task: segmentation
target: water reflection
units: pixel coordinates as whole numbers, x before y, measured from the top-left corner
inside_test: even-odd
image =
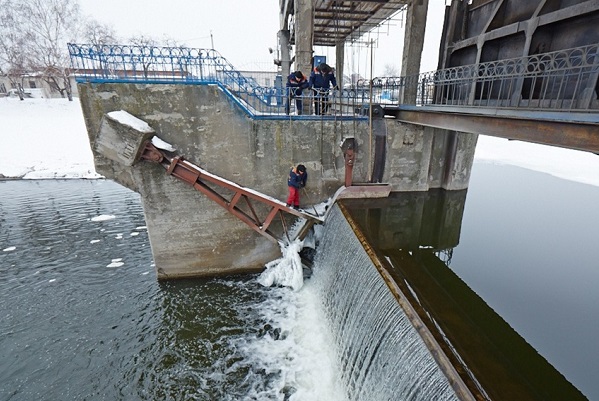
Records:
[[[466,197],[466,191],[452,192],[435,190],[424,193],[407,193],[395,194],[391,198],[375,201],[344,200],[343,204],[349,211],[381,258],[388,262],[390,273],[417,310],[420,316],[458,368],[460,374],[471,390],[480,396],[496,400],[587,400],[584,396],[498,315],[448,267],[453,250],[459,243]]]

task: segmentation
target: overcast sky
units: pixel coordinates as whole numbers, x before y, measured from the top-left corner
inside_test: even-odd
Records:
[[[213,40],[214,47],[238,69],[274,69],[268,47],[276,49],[279,26],[279,0],[223,0],[209,1],[169,0],[165,2],[141,0],[79,0],[82,13],[114,28],[119,37],[125,39],[135,35],[143,34],[160,39],[167,37],[191,47],[210,48]],[[374,52],[375,64],[374,76],[381,75],[386,64],[393,65],[400,71],[403,37],[403,24],[397,19],[390,22],[371,35],[379,44]],[[423,71],[435,70],[437,63],[437,55],[445,2],[444,0],[430,0],[426,47],[423,56]],[[346,70],[351,69],[366,77],[370,74],[370,55],[365,47],[357,45],[346,50]],[[327,56],[327,61],[334,63],[334,48],[317,48],[314,53]]]

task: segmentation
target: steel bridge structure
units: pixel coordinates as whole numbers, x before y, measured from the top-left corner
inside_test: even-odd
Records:
[[[174,47],[154,47],[123,45],[101,46],[81,44],[68,44],[73,73],[78,82],[104,83],[111,82],[157,84],[216,85],[246,113],[254,119],[362,119],[374,116],[368,111],[374,109],[376,117],[389,116],[408,123],[450,130],[502,137],[599,153],[599,44],[515,58],[449,68],[406,77],[383,77],[360,81],[355,85],[326,93],[327,101],[331,106],[328,115],[285,115],[285,103],[289,102],[292,106],[296,99],[290,99],[283,86],[261,86],[256,81],[237,70],[215,50]],[[309,104],[322,95],[306,89],[300,97]]]

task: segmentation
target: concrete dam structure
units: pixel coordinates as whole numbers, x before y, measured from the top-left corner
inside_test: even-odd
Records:
[[[314,98],[304,94],[305,116],[286,115],[282,105],[288,101],[283,87],[264,88],[238,71],[215,50],[129,46],[68,45],[73,66],[76,72],[80,99],[98,172],[142,195],[158,278],[205,276],[257,270],[279,253],[278,244],[250,232],[225,210],[142,162],[128,167],[106,156],[107,147],[96,147],[102,121],[109,112],[124,111],[148,124],[156,136],[174,146],[181,155],[212,174],[279,200],[286,199],[286,179],[289,168],[300,163],[308,167],[309,181],[302,202],[316,204],[331,198],[340,187],[360,183],[385,183],[390,191],[460,190],[467,188],[478,133],[599,152],[597,31],[593,28],[599,14],[597,1],[535,1],[522,8],[517,1],[453,1],[446,8],[438,71],[418,75],[429,1],[331,2],[327,0],[281,1],[281,64],[283,78],[290,68],[289,47],[296,45],[296,65],[305,71],[312,69],[313,44],[332,45],[331,38],[339,36],[355,41],[361,27],[390,17],[396,11],[404,12],[407,21],[401,77],[380,78],[331,93],[331,115],[308,115]],[[342,75],[342,41],[336,41],[338,69]],[[565,35],[574,20],[577,35]]]
[[[97,138],[101,130],[102,120],[110,112],[122,110],[147,123],[159,138],[172,145],[189,160],[216,175],[281,200],[287,197],[286,181],[290,167],[302,163],[308,168],[309,179],[302,202],[306,204],[327,201],[345,182],[345,162],[342,144],[350,138],[355,144],[352,179],[354,183],[369,183],[372,172],[370,165],[377,165],[382,178],[392,191],[425,191],[431,188],[463,189],[467,186],[476,136],[465,135],[461,138],[463,145],[448,156],[445,134],[439,130],[403,124],[394,120],[380,118],[371,125],[365,118],[308,120],[292,119],[258,119],[248,116],[218,85],[186,85],[115,83],[80,83],[78,89],[98,173],[141,194],[158,278],[206,276],[261,270],[266,263],[280,255],[279,245],[250,231],[234,217],[208,199],[168,176],[161,170],[148,163],[140,163],[130,166],[115,161],[98,151]],[[377,137],[384,137],[385,151],[376,162],[368,151],[376,145]]]
[[[271,238],[284,238],[302,212],[286,211],[288,169],[301,163],[308,168],[308,183],[301,195],[303,206],[325,202],[336,196],[350,198],[332,204],[316,260],[332,267],[322,279],[330,295],[326,300],[329,322],[336,327],[344,370],[342,376],[354,399],[381,400],[399,396],[417,400],[581,399],[585,397],[448,270],[439,256],[458,244],[461,220],[478,133],[599,152],[597,128],[598,87],[596,22],[599,8],[597,1],[538,1],[525,4],[510,0],[453,1],[447,8],[438,71],[418,75],[428,2],[391,1],[363,2],[316,0],[280,1],[282,17],[295,16],[293,27],[284,17],[279,36],[288,52],[281,61],[283,77],[290,71],[289,45],[296,45],[296,67],[312,69],[313,43],[324,45],[347,23],[353,28],[357,18],[390,17],[388,6],[403,7],[408,20],[402,76],[382,78],[331,93],[330,115],[287,115],[282,107],[287,99],[283,87],[264,88],[241,74],[214,50],[126,46],[108,47],[69,45],[97,172],[140,194],[158,279],[227,275],[262,271],[266,263],[280,256],[280,243]],[[141,156],[149,139],[160,138],[187,160],[230,186],[225,188],[191,180],[178,181],[171,175],[175,157],[160,166]],[[270,203],[252,206],[245,195],[256,192]],[[239,206],[240,216],[254,216],[254,232],[232,211]],[[338,69],[343,66],[342,40],[336,42]],[[114,118],[115,112],[129,115],[138,125]],[[568,36],[569,21],[576,21],[576,35]],[[303,110],[309,110],[314,99],[306,94]],[[267,224],[273,236],[260,235]],[[375,104],[387,94],[392,102]],[[391,201],[391,210],[376,206]],[[355,39],[360,30],[346,34]],[[246,191],[231,193],[232,186]],[[433,220],[424,220],[424,209]],[[438,278],[438,290],[430,289]],[[367,199],[392,194],[386,199]]]

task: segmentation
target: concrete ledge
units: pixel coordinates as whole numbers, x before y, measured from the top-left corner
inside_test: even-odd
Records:
[[[360,185],[355,185],[345,188],[342,192],[338,194],[337,199],[353,199],[376,198],[383,198],[388,197],[391,192],[391,186],[387,184],[358,184]]]

